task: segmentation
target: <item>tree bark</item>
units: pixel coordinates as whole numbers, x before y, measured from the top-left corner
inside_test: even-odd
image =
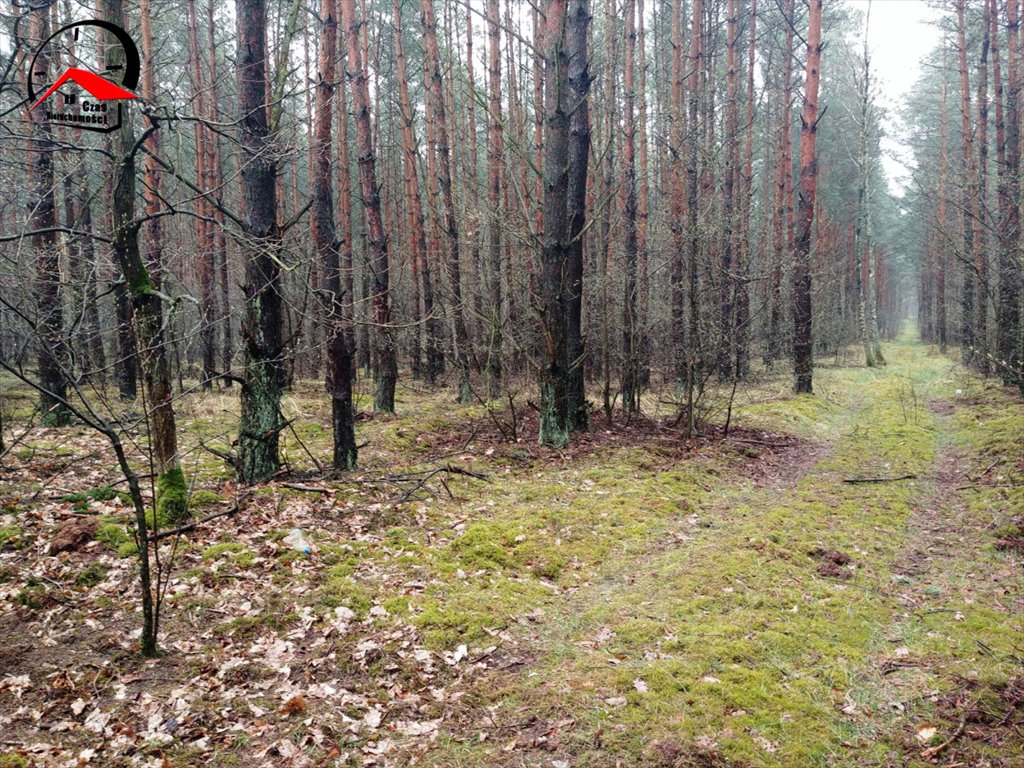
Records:
[[[413,379],[419,379],[425,375],[428,384],[433,385],[437,374],[435,357],[438,353],[436,333],[436,321],[431,316],[433,298],[430,294],[431,309],[427,311],[426,327],[427,364],[425,370],[422,363],[423,335],[423,316],[421,312],[421,285],[427,252],[423,209],[419,183],[418,152],[414,131],[415,114],[410,97],[406,59],[404,49],[401,2],[396,0],[393,5],[396,69],[399,93],[399,114],[401,122],[402,151],[409,236],[409,247],[412,266],[412,320],[414,325],[411,354]],[[426,280],[430,280],[428,268]],[[432,321],[435,327],[431,329]]]
[[[541,366],[540,444],[561,449],[568,444],[570,428],[568,397],[568,366],[566,337],[568,244],[569,236],[567,198],[568,192],[569,113],[566,78],[569,57],[566,45],[566,0],[547,0],[544,8],[545,24],[543,42],[539,47],[544,56],[544,114],[543,215],[541,265],[541,321],[544,357]]]
[[[221,371],[227,375],[231,371],[234,353],[233,324],[230,297],[230,266],[223,210],[216,206],[212,214],[215,221],[217,262],[220,282],[220,299],[219,318],[221,326]],[[214,23],[214,0],[208,0],[206,17],[207,39],[210,79],[209,94],[211,111],[207,117],[212,120],[220,119],[216,107],[219,101],[219,78]],[[212,132],[210,139],[212,183],[217,198],[223,196],[224,176],[223,155],[220,144],[221,139],[219,134]],[[229,387],[233,386],[233,377],[228,375],[223,378],[224,386]]]
[[[56,427],[65,426],[71,422],[72,414],[65,404],[67,397],[67,384],[65,376],[64,302],[60,271],[60,252],[54,230],[57,226],[53,157],[56,147],[52,138],[52,128],[45,116],[45,108],[30,110],[32,137],[28,142],[30,150],[30,182],[28,200],[29,228],[40,233],[32,237],[35,259],[36,344],[38,349],[37,362],[41,388],[40,403],[43,425]],[[30,39],[38,46],[50,36],[49,7],[45,5],[30,12]],[[36,72],[49,72],[49,60],[44,48],[34,62]]]
[[[684,160],[687,149],[685,145],[686,115],[684,100],[684,86],[686,75],[683,69],[683,26],[682,21],[683,5],[682,0],[673,0],[671,14],[671,60],[670,64],[671,92],[670,96],[671,120],[669,132],[670,164],[669,227],[672,239],[672,251],[670,267],[670,325],[672,356],[672,371],[677,389],[681,388],[686,375],[685,285],[684,281],[685,263],[685,231],[687,219],[685,164]]]
[[[436,169],[444,213],[443,217],[447,251],[446,265],[448,273],[454,352],[459,371],[459,402],[470,402],[470,354],[463,299],[461,269],[461,254],[457,212],[452,189],[450,150],[443,85],[437,37],[433,0],[420,0],[425,62],[424,74],[427,90],[427,116],[433,151],[436,155]]]
[[[279,254],[281,238],[278,222],[277,173],[276,153],[269,122],[266,34],[266,0],[238,0],[236,27],[238,43],[237,71],[242,157],[242,179],[246,246],[249,251],[245,273],[246,318],[242,330],[244,349],[244,375],[241,390],[241,415],[237,472],[240,481],[248,484],[266,480],[279,470],[279,437],[284,425],[279,406],[284,383],[283,314]]]
[[[585,348],[582,330],[584,255],[588,168],[591,141],[590,132],[589,92],[591,81],[587,43],[588,29],[590,21],[589,0],[569,0],[567,9],[566,42],[568,61],[566,86],[570,118],[569,122],[567,200],[568,236],[567,275],[568,290],[566,332],[566,350],[568,370],[568,414],[570,430],[586,432],[589,428],[589,410],[585,388]]]
[[[854,282],[857,304],[857,316],[860,339],[867,367],[874,367],[876,363],[868,325],[870,314],[868,307],[868,290],[863,281],[865,256],[870,260],[871,247],[869,238],[865,249],[866,229],[870,222],[870,197],[868,191],[870,180],[870,172],[868,148],[871,114],[870,73],[870,58],[867,40],[870,8],[865,22],[860,90],[860,123],[859,150],[857,159],[858,187],[853,246],[854,256]]]
[[[685,387],[687,432],[689,437],[695,437],[697,432],[695,407],[696,389],[701,360],[699,293],[699,267],[701,240],[698,225],[700,150],[700,85],[703,56],[703,0],[693,0],[689,56],[688,101],[688,134],[686,167],[687,187],[687,272],[688,317],[685,361],[686,383]]]
[[[624,284],[622,325],[623,351],[621,390],[623,412],[628,415],[639,411],[638,331],[637,283],[638,270],[636,167],[635,69],[636,43],[635,0],[625,0],[624,55],[623,87],[624,93],[624,119],[623,170],[624,202],[623,211],[625,275]],[[614,113],[615,105],[606,105]]]
[[[488,102],[489,106],[488,127],[489,148],[488,167],[488,205],[489,211],[488,266],[489,331],[487,361],[488,396],[494,398],[499,394],[502,377],[502,353],[504,317],[502,289],[501,190],[503,155],[503,140],[499,0],[487,0],[486,5],[488,39],[489,91]]]
[[[989,117],[988,84],[988,61],[990,45],[990,29],[989,8],[987,0],[983,0],[983,26],[978,68],[977,87],[977,137],[978,157],[977,192],[973,202],[973,226],[974,266],[977,278],[975,302],[975,331],[977,351],[977,369],[987,377],[991,369],[988,330],[988,309],[989,281],[987,232],[991,226],[987,219],[988,207],[988,181],[989,147],[988,129]]]
[[[216,375],[216,280],[217,270],[214,233],[212,222],[214,208],[205,197],[200,197],[195,204],[200,215],[194,219],[198,267],[200,327],[200,335],[202,351],[202,372],[201,385],[204,390],[209,390]],[[198,113],[205,118],[209,116],[209,99],[202,64],[202,55],[199,44],[195,0],[186,0],[192,84]],[[211,190],[212,164],[212,153],[208,150],[209,130],[201,120],[194,123],[195,173],[197,184],[207,191]]]
[[[751,222],[753,173],[753,148],[757,22],[757,0],[750,0],[748,17],[749,21],[748,38],[748,56],[744,142],[744,167],[739,180],[740,184],[738,205],[740,213],[738,226],[739,246],[735,255],[736,263],[734,270],[737,277],[735,319],[735,375],[742,380],[749,375],[749,350],[748,346],[750,318],[749,307],[748,275],[751,259]]]
[[[373,281],[373,309],[376,334],[375,383],[374,410],[381,413],[394,413],[397,376],[397,355],[391,325],[389,257],[377,180],[376,163],[370,120],[371,116],[367,69],[364,65],[360,45],[360,28],[363,24],[356,12],[354,0],[341,0],[342,17],[347,30],[348,56],[347,75],[353,83],[353,98],[356,121],[356,143],[362,196],[368,231],[368,248]]]
[[[337,46],[337,12],[335,0],[321,0],[320,15],[323,24],[320,38],[315,101],[315,116],[313,152],[313,237],[323,276],[323,288],[321,302],[324,324],[327,360],[325,385],[331,398],[333,443],[332,465],[335,470],[350,470],[356,466],[357,458],[352,401],[352,351],[347,342],[345,328],[350,319],[344,316],[345,295],[342,286],[341,259],[337,242],[334,215],[332,160],[333,154],[332,111],[336,80],[335,57]]]
[[[974,366],[978,360],[975,309],[976,274],[974,258],[976,245],[974,223],[977,216],[977,172],[975,161],[971,111],[971,101],[966,39],[966,0],[956,0],[957,26],[957,41],[961,94],[960,104],[961,114],[961,143],[963,171],[963,182],[960,186],[960,213],[962,224],[962,250],[963,278],[961,286],[961,354],[965,363]]]
[[[783,288],[783,272],[784,262],[791,245],[789,222],[793,214],[791,148],[793,59],[794,55],[793,45],[795,18],[795,0],[786,0],[785,11],[785,42],[781,55],[783,62],[779,139],[776,158],[776,186],[775,205],[773,209],[773,251],[769,325],[765,359],[766,364],[770,367],[782,354]]]
[[[807,60],[805,90],[801,124],[800,154],[801,158],[801,183],[799,227],[795,245],[793,277],[794,353],[794,389],[796,393],[813,393],[812,285],[811,268],[812,233],[814,221],[817,181],[816,133],[818,118],[818,96],[820,76],[822,0],[811,0],[807,41]]]
[[[718,368],[720,380],[729,380],[735,378],[736,334],[735,305],[739,285],[734,260],[740,249],[740,231],[744,224],[737,215],[739,208],[737,198],[742,185],[740,178],[742,171],[740,164],[738,82],[739,10],[737,0],[728,0],[726,14],[726,111],[725,124],[726,162],[723,197],[724,246],[722,250],[719,309],[720,340],[718,354]]]
[[[1004,112],[1002,103],[996,5],[996,0],[992,0],[993,77],[996,84],[997,144],[999,175],[999,219],[997,227],[998,253],[997,257],[998,289],[997,314],[997,357],[1004,384],[1024,386],[1024,350],[1021,339],[1021,297],[1023,264],[1019,252],[1021,240],[1020,223],[1020,195],[1021,189],[1020,166],[1020,118],[1021,72],[1017,54],[1019,43],[1018,0],[1006,0],[1006,36],[1007,86]]]

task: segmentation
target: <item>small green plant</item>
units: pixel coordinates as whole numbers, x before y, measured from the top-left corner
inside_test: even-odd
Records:
[[[189,503],[191,507],[196,508],[208,507],[214,505],[223,501],[223,496],[216,492],[206,489],[196,489],[191,494],[189,498]]]
[[[67,494],[59,498],[59,501],[72,504],[76,511],[88,511],[89,501],[108,501],[116,499],[126,500],[127,496],[110,486],[100,486],[86,491]]]
[[[224,542],[210,546],[202,553],[202,557],[207,560],[215,559],[227,553],[240,553],[246,550],[245,546],[236,542]]]
[[[36,610],[45,606],[50,599],[46,587],[33,577],[29,577],[25,584],[24,588],[20,591],[16,597],[17,602],[23,606],[32,610]]]
[[[13,525],[0,526],[0,551],[5,550],[14,550],[22,548],[26,542],[22,529]]]
[[[19,755],[12,753],[8,753],[0,755],[0,768],[28,768],[29,764],[25,758]]]
[[[131,540],[129,535],[126,530],[126,526],[116,518],[108,516],[103,516],[100,519],[94,539],[116,551],[121,545]]]
[[[87,567],[77,576],[75,581],[76,585],[87,588],[90,588],[100,583],[105,579],[107,571],[106,567],[99,563],[92,563]]]

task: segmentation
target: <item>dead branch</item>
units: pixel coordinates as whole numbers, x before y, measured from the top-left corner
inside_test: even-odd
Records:
[[[200,519],[179,527],[160,532],[151,536],[147,537],[146,542],[152,543],[171,536],[175,536],[195,528],[204,523],[223,517],[237,513],[240,509],[240,505],[235,505],[229,509],[209,515]]]
[[[958,739],[965,729],[966,722],[965,718],[961,718],[957,728],[949,739],[940,744],[922,751],[921,757],[927,760],[934,757],[946,749]]]
[[[842,481],[849,484],[868,483],[875,483],[894,482],[904,480],[917,478],[917,474],[905,474],[905,475],[889,477],[864,477],[846,478]]]

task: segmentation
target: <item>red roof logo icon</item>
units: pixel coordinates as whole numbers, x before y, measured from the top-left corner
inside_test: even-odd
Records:
[[[61,86],[69,80],[73,80],[92,95],[96,100],[103,101],[134,99],[138,98],[136,95],[105,79],[87,70],[71,67],[36,101],[29,110],[33,110],[49,97]]]

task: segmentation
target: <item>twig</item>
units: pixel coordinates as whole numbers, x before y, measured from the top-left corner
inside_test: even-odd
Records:
[[[237,467],[237,460],[234,454],[211,447],[205,444],[205,442],[200,442],[200,447],[210,453],[224,460],[227,465],[233,467]]]
[[[842,481],[845,483],[851,484],[864,483],[877,483],[892,482],[910,479],[914,479],[918,476],[915,474],[906,474],[901,476],[887,477],[865,477],[847,478]]]
[[[286,425],[292,433],[293,436],[303,450],[316,466],[319,472],[323,472],[324,468],[321,462],[313,454],[301,439],[294,427],[294,419],[287,421]]]
[[[925,759],[931,759],[943,751],[955,742],[965,730],[966,720],[961,718],[957,728],[951,736],[947,740],[940,744],[922,751],[921,757]]]
[[[959,486],[955,490],[976,490],[992,488],[1009,488],[1016,487],[1020,484],[1012,483],[1005,483],[989,484],[982,483],[978,484],[971,484]]]
[[[774,442],[729,436],[728,438],[736,442],[776,448],[781,448],[796,447],[797,443]]]
[[[979,474],[973,477],[969,476],[967,478],[971,483],[975,483],[979,480],[987,475],[1002,459],[1000,458],[996,458]]]
[[[321,493],[326,494],[332,493],[335,489],[319,486],[308,485],[297,483],[277,483],[280,487],[303,492]]]
[[[147,542],[152,543],[167,537],[180,534],[193,529],[204,523],[239,512],[240,506],[237,505],[227,510],[212,514],[177,528],[162,531],[147,538]]]

